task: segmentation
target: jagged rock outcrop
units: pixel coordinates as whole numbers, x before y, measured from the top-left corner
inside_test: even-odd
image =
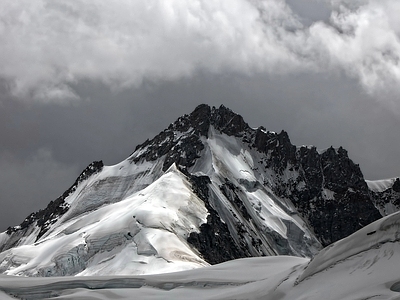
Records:
[[[300,213],[309,223],[313,228],[320,241],[324,246],[343,238],[370,223],[380,218],[380,214],[371,201],[369,190],[358,165],[354,164],[349,158],[346,151],[342,148],[335,149],[331,147],[319,154],[314,147],[310,149],[303,147],[297,150],[296,159],[291,159],[291,168],[297,171],[298,176],[295,181],[289,181],[278,188],[277,193],[290,199],[294,204]]]

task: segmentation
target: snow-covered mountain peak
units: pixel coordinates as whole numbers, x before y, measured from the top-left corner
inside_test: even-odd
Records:
[[[250,128],[240,115],[223,106],[217,108],[200,104],[193,112],[179,118],[159,134],[138,146],[128,158],[113,166],[104,166],[101,161],[90,164],[67,191],[45,209],[30,215],[21,225],[13,227],[0,235],[0,271],[7,274],[46,276],[62,275],[127,274],[159,273],[200,267],[243,257],[286,255],[311,258],[323,247],[348,236],[364,226],[378,219],[388,211],[397,209],[398,192],[396,183],[387,191],[385,203],[378,202],[379,193],[370,189],[364,179],[360,169],[349,157],[345,149],[332,147],[320,152],[314,147],[297,147],[291,143],[288,132],[269,132],[264,127]],[[37,256],[41,252],[46,253],[45,257]]]
[[[200,157],[204,147],[201,138],[207,138],[210,128],[212,127],[228,135],[241,136],[245,131],[250,129],[241,116],[235,113],[222,105],[218,108],[212,107],[202,103],[190,114],[185,115],[179,118],[166,129],[152,139],[146,141],[142,144],[136,147],[134,153],[130,156],[130,160],[134,162],[145,161],[153,161],[165,157],[163,168],[164,171],[168,169],[171,164],[175,163],[183,167],[189,167],[193,165],[196,159]]]

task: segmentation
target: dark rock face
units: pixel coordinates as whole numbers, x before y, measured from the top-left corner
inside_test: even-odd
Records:
[[[368,188],[361,171],[358,165],[356,165],[348,158],[347,151],[340,147],[337,151],[331,147],[327,150],[321,155],[321,165],[325,182],[325,187],[331,190],[336,193],[343,194],[350,188],[357,190],[361,190],[366,192]]]
[[[333,192],[333,199],[326,198],[319,193],[313,195],[315,200],[309,202],[309,205],[305,205],[302,209],[306,214],[315,231],[321,238],[322,245],[327,245],[347,236],[368,224],[380,218],[380,214],[371,201],[368,188],[358,165],[355,164],[348,158],[347,153],[343,148],[339,148],[337,151],[331,147],[320,155],[320,164],[323,181],[320,186],[322,190],[326,189]],[[297,202],[300,208],[299,201],[303,201],[301,195]],[[315,213],[310,206],[311,202],[315,208]]]
[[[193,190],[197,194],[199,198],[203,200],[209,213],[207,218],[207,222],[200,226],[200,233],[192,232],[188,238],[187,241],[195,247],[201,254],[205,260],[211,264],[215,264],[238,258],[251,257],[251,256],[245,244],[237,245],[233,239],[226,224],[222,222],[222,221],[216,210],[209,204],[209,194],[208,185],[210,181],[209,177],[205,176],[198,177],[193,175],[189,177]]]
[[[271,156],[270,162],[272,169],[276,170],[278,174],[290,165],[286,175],[292,173],[289,180],[276,185],[275,190],[278,195],[290,199],[304,219],[310,224],[323,247],[349,235],[381,217],[379,212],[372,203],[367,185],[359,167],[348,158],[347,153],[342,147],[337,150],[330,148],[320,154],[313,148],[302,147],[295,151],[290,143],[286,143],[285,149],[278,151],[274,150],[269,152]]]
[[[217,129],[226,134],[230,136],[242,136],[243,132],[250,128],[240,115],[239,115],[222,105],[217,109],[213,108],[211,115],[211,124]]]
[[[393,191],[397,193],[400,193],[400,179],[398,178],[397,177],[392,187]]]
[[[275,135],[274,133],[267,132],[265,128],[263,127],[259,127],[256,131],[254,139],[254,143],[253,146],[259,151],[265,153],[267,150],[267,141],[268,141],[276,136]]]
[[[78,177],[72,186],[67,190],[59,197],[55,200],[50,202],[46,208],[37,212],[31,214],[18,226],[13,227],[9,227],[6,232],[9,235],[20,232],[22,233],[27,230],[30,225],[36,222],[36,224],[40,229],[40,230],[37,236],[36,241],[45,234],[48,230],[50,225],[54,224],[59,218],[61,216],[67,212],[70,206],[66,203],[64,201],[71,193],[75,191],[79,183],[87,179],[92,175],[101,171],[104,165],[102,161],[94,161],[86,167]],[[11,248],[13,245],[12,243],[8,248]],[[7,249],[0,249],[1,252]],[[14,244],[18,241],[15,240]],[[17,233],[15,236],[19,236]]]
[[[250,221],[251,217],[248,212],[243,202],[238,195],[237,187],[233,184],[227,180],[226,179],[226,183],[222,184],[220,187],[220,189],[226,198],[229,200],[233,207],[235,207],[238,212],[240,212],[243,217],[248,221]]]
[[[146,149],[142,154],[133,158],[134,163],[142,160],[153,161],[165,156],[166,158],[164,162],[163,169],[165,171],[174,163],[181,166],[188,167],[192,166],[196,159],[200,157],[201,152],[204,148],[203,144],[200,140],[200,136],[206,136],[210,125],[210,118],[211,110],[209,106],[205,105],[200,105],[194,110],[192,114],[183,116],[173,123],[165,130],[151,140],[148,140],[144,143],[136,147],[135,151],[139,149]]]

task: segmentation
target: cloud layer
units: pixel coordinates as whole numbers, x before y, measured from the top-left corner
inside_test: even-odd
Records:
[[[396,0],[365,0],[355,1],[331,0],[332,13],[329,22],[321,21],[305,26],[284,0],[190,0],[162,1],[158,0],[136,1],[129,0],[111,1],[81,0],[74,1],[28,0],[5,0],[0,2],[0,77],[7,80],[10,91],[17,97],[38,99],[42,101],[60,101],[78,99],[78,94],[72,86],[81,80],[99,81],[115,89],[138,86],[145,80],[173,80],[189,76],[202,71],[217,73],[230,72],[248,74],[260,73],[325,72],[343,72],[357,79],[367,92],[373,92],[396,88],[400,82],[400,18],[400,2]]]

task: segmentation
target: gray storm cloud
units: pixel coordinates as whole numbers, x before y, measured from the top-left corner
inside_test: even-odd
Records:
[[[157,0],[135,1],[130,0],[110,1],[82,0],[78,1],[27,0],[23,1],[3,0],[0,4],[0,77],[7,80],[10,91],[16,96],[22,98],[33,98],[43,101],[61,101],[79,99],[73,85],[81,80],[100,81],[115,89],[140,85],[144,79],[159,80],[172,80],[190,76],[199,71],[205,71],[214,73],[233,72],[248,74],[261,73],[287,73],[308,71],[319,72],[342,72],[357,79],[367,92],[373,93],[385,89],[396,89],[400,82],[400,18],[400,2],[396,0],[344,1],[331,0],[332,13],[329,22],[319,21],[305,27],[284,0],[190,0],[161,1]]]

